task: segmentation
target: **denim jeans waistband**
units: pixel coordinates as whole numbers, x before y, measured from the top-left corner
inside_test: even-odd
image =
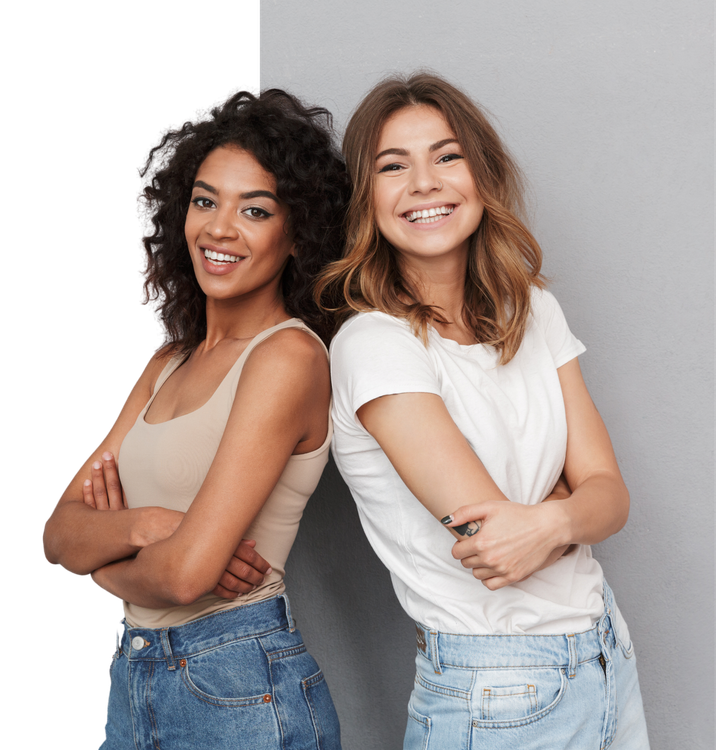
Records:
[[[121,644],[122,653],[130,660],[168,661],[172,667],[175,660],[190,656],[240,640],[257,637],[287,628],[294,630],[288,599],[284,594],[268,599],[220,611],[178,626],[155,629],[130,627],[125,621]]]
[[[441,673],[443,667],[455,667],[471,669],[493,669],[531,666],[564,667],[571,677],[578,664],[598,658],[602,652],[602,643],[614,638],[613,614],[614,600],[611,590],[605,581],[604,588],[605,611],[596,625],[588,631],[555,635],[465,635],[440,632],[416,622],[418,651],[432,663],[436,673]]]

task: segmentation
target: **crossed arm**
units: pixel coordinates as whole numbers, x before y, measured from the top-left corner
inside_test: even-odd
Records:
[[[70,484],[45,528],[45,548],[48,559],[78,573],[92,573],[96,582],[112,593],[137,605],[157,608],[191,603],[218,585],[247,528],[268,497],[296,446],[307,438],[307,430],[317,409],[326,416],[330,394],[326,358],[319,344],[299,331],[281,331],[257,347],[244,367],[222,441],[204,483],[186,515],[167,515],[173,512],[155,508],[132,509],[109,513],[95,510],[83,501],[83,482],[104,453],[116,454],[121,442],[149,398],[163,361],[153,359],[136,385],[112,431]],[[161,538],[173,526],[173,533]]]
[[[564,474],[572,495],[558,486],[545,502],[532,506],[509,501],[496,485],[455,424],[439,396],[425,393],[408,393],[385,396],[363,405],[358,411],[359,420],[377,441],[409,489],[436,518],[453,517],[448,526],[458,540],[452,554],[491,590],[519,581],[558,559],[571,544],[594,544],[617,532],[627,521],[629,500],[605,426],[590,397],[576,358],[557,369],[566,409],[568,436]],[[470,535],[458,533],[455,528],[467,524]],[[448,485],[445,476],[452,477]]]
[[[252,540],[242,538],[212,594],[227,599],[234,599],[255,589],[271,571],[269,564],[255,549],[256,543]],[[101,511],[122,511],[126,509],[126,500],[123,493],[115,460],[111,453],[106,452],[101,455],[101,460],[93,463],[91,469],[91,479],[87,479],[83,484],[83,500],[88,507]],[[168,538],[176,529],[184,516],[183,512],[156,507],[151,509],[155,518],[153,525],[141,525],[135,523],[134,532],[142,546]]]

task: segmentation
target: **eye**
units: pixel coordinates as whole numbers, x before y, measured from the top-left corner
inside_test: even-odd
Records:
[[[455,160],[465,159],[462,155],[454,153],[444,154],[438,159],[438,163],[449,163]]]
[[[211,199],[204,197],[196,197],[191,200],[192,204],[201,209],[207,209],[215,207],[215,203]]]
[[[264,209],[257,207],[249,207],[242,212],[253,219],[262,219],[271,217],[273,215]]]
[[[398,172],[403,169],[402,165],[395,163],[391,163],[384,166],[378,170],[378,173]]]

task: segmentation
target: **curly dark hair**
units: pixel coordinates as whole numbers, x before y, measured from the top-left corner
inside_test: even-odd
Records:
[[[142,194],[154,231],[143,238],[147,259],[144,288],[147,302],[157,300],[158,313],[166,331],[166,343],[186,353],[191,352],[206,336],[206,297],[196,280],[184,234],[184,225],[196,172],[210,152],[221,146],[234,145],[252,154],[263,168],[275,177],[277,188],[277,197],[287,205],[296,254],[290,258],[280,280],[284,304],[289,314],[301,318],[327,342],[333,330],[333,320],[315,304],[312,293],[315,278],[325,265],[341,256],[344,243],[343,221],[350,188],[343,161],[333,142],[332,116],[325,108],[306,106],[293,96],[279,89],[269,89],[257,96],[245,91],[238,92],[221,105],[211,110],[209,118],[195,123],[187,122],[178,130],[166,132],[158,146],[152,149],[140,175],[152,175]]]

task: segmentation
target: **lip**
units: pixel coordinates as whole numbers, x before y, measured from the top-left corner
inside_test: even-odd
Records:
[[[209,274],[217,276],[226,275],[236,269],[241,263],[244,258],[237,253],[218,246],[203,244],[197,247],[203,269]],[[218,266],[213,263],[206,258],[203,251],[207,250],[239,258],[240,261],[228,263],[224,265]]]
[[[237,253],[228,249],[224,248],[220,246],[216,246],[208,244],[202,244],[198,246],[200,251],[203,253],[204,250],[208,250],[213,252],[222,253],[225,255],[229,255],[233,257],[242,257]]]
[[[460,204],[455,204],[450,202],[442,201],[416,205],[407,210],[400,215],[400,220],[412,230],[419,231],[430,231],[444,227],[456,214],[460,208]],[[432,208],[442,207],[440,206],[452,206],[453,210],[450,214],[444,215],[440,220],[424,224],[415,222],[411,222],[406,218],[406,214],[421,210],[426,210]]]
[[[432,208],[436,208],[444,206],[453,206],[453,213],[457,209],[459,205],[448,201],[433,201],[433,202],[415,205],[404,211],[401,215],[402,218],[408,213],[420,210],[428,210]]]

